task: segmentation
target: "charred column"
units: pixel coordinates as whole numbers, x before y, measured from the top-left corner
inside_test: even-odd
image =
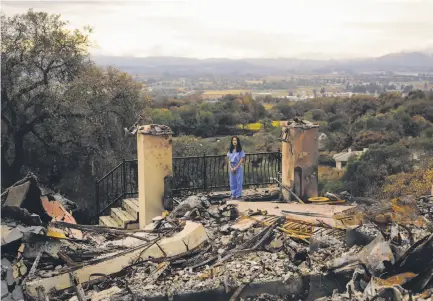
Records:
[[[140,228],[144,228],[147,224],[151,222],[153,218],[160,215],[164,211],[163,200],[164,200],[165,180],[167,176],[172,176],[172,131],[168,126],[151,124],[138,127],[137,135],[138,178],[139,212],[139,222]]]
[[[282,128],[282,132],[280,138],[282,142],[282,184],[287,186],[298,196],[305,201],[309,198],[318,196],[318,159],[319,155],[318,136],[318,131],[319,125],[303,120],[296,119],[290,121]],[[283,190],[283,197],[287,202],[293,198],[288,191]]]

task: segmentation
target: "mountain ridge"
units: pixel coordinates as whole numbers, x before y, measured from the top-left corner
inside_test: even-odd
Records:
[[[163,56],[141,57],[119,56],[91,56],[96,64],[103,66],[111,66],[116,67],[124,71],[136,74],[159,74],[168,73],[174,75],[188,75],[211,74],[219,75],[228,74],[278,75],[301,73],[326,73],[344,70],[350,72],[365,72],[382,71],[387,72],[391,71],[398,72],[433,72],[433,54],[426,52],[401,52],[399,53],[392,53],[382,56],[373,58],[345,59],[340,60],[332,59],[327,60],[311,59],[283,58],[246,58],[242,59],[214,58],[200,59],[194,58]]]

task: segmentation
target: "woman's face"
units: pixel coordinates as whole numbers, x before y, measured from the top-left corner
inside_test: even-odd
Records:
[[[236,137],[233,137],[232,140],[232,144],[235,146],[237,146],[238,143],[236,142],[238,142]]]

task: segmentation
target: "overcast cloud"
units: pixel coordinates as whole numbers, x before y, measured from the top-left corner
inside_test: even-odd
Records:
[[[234,58],[257,57],[343,58],[378,56],[394,52],[417,50],[433,50],[433,0],[328,0],[234,1],[91,1],[16,1],[2,1],[2,11],[8,15],[25,12],[31,7],[35,10],[61,14],[65,20],[69,20],[71,28],[79,28],[89,24],[94,30],[92,39],[97,46],[90,51],[96,55],[155,56],[177,56],[201,58],[220,57]]]

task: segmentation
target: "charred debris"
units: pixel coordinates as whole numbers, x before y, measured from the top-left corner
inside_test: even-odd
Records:
[[[433,195],[416,199],[409,196],[385,201],[355,198],[348,194],[336,195],[328,194],[326,200],[322,198],[308,204],[278,202],[279,189],[251,190],[244,201],[230,201],[224,193],[199,194],[179,198],[171,212],[164,212],[144,229],[133,230],[77,224],[70,211],[74,209],[73,203],[43,188],[32,173],[2,193],[2,229],[1,290],[2,300],[205,300],[352,300],[432,300],[433,290]]]

